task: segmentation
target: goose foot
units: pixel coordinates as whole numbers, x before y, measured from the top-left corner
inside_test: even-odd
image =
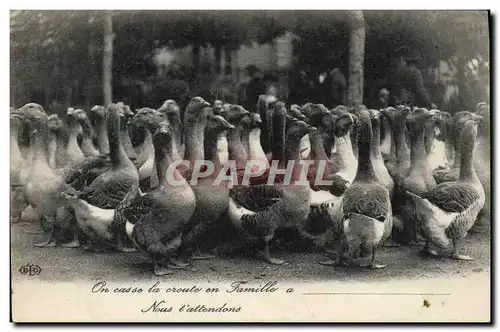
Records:
[[[30,230],[24,229],[24,232],[28,234],[43,234],[47,232],[41,227],[39,229],[35,230]]]
[[[70,242],[62,244],[61,246],[65,248],[76,248],[80,247],[80,243],[77,237]]]
[[[175,272],[171,270],[168,267],[162,266],[158,263],[156,262],[155,261],[153,269],[153,273],[157,276],[160,276],[171,275]]]
[[[207,260],[215,258],[216,256],[212,254],[206,253],[196,252],[198,253],[193,253],[191,257],[192,260]]]
[[[400,247],[401,245],[395,242],[391,239],[390,238],[386,240],[383,245],[385,247]]]
[[[328,259],[330,260],[326,260],[320,261],[319,262],[320,265],[329,266],[335,266],[339,264],[338,260]]]
[[[177,260],[173,259],[175,258],[170,258],[168,267],[171,268],[183,269],[187,268],[190,264],[189,263],[181,262]]]
[[[386,264],[377,264],[373,261],[375,261],[375,249],[373,249],[371,261],[369,264],[360,264],[360,267],[364,268],[377,269],[381,269],[386,267],[388,265]]]
[[[122,247],[122,248],[118,250],[123,253],[129,253],[138,252],[138,249],[136,248]]]
[[[467,255],[455,254],[454,253],[451,257],[454,259],[458,260],[471,261],[475,259]]]
[[[416,240],[412,240],[408,242],[408,245],[411,246],[420,246],[425,245],[425,242],[420,241]]]
[[[105,250],[104,249],[93,244],[89,244],[91,245],[86,245],[82,248],[86,251],[91,252],[105,252]]]
[[[271,257],[270,255],[269,248],[269,243],[271,239],[270,237],[265,239],[264,240],[264,246],[263,255],[264,261],[270,264],[277,265],[284,265],[289,264],[284,260],[280,259]]]
[[[382,269],[388,266],[386,265],[388,264],[382,264],[368,263],[370,264],[364,264],[359,266],[363,268],[378,269]]]
[[[420,255],[424,257],[434,257],[436,258],[440,256],[438,252],[434,250],[430,249],[427,247],[423,248],[425,249],[420,250]]]
[[[458,253],[458,247],[456,246],[456,242],[453,242],[453,246],[451,258],[453,259],[460,260],[471,261],[474,259],[471,257],[466,255],[462,255]]]
[[[53,238],[51,236],[47,241],[41,243],[37,243],[33,245],[36,247],[56,247],[57,245],[57,244]]]

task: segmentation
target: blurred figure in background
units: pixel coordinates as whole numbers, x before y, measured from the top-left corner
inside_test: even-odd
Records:
[[[417,66],[421,59],[417,52],[401,58],[398,71],[395,79],[393,101],[394,105],[403,104],[429,108],[436,108],[436,105],[431,101],[430,96],[424,82],[422,72]]]

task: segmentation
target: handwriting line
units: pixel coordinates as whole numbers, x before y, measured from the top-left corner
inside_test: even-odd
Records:
[[[408,296],[432,296],[430,295],[439,296],[448,296],[452,294],[448,293],[407,293],[385,292],[308,292],[306,293],[302,293],[302,295],[381,295],[385,296],[385,295]]]

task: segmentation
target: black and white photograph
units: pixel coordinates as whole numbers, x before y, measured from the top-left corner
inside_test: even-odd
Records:
[[[490,93],[491,13],[487,10],[10,10],[10,253],[11,323],[45,322],[186,322],[491,322],[491,263],[492,253]]]

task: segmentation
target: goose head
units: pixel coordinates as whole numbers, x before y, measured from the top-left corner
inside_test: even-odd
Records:
[[[221,110],[222,110],[223,106],[223,102],[220,100],[215,100],[213,104],[213,108],[214,112],[215,115],[219,115]]]
[[[415,138],[419,136],[424,133],[425,129],[426,122],[433,118],[434,114],[430,113],[427,109],[423,108],[416,108],[413,112],[408,122],[409,132],[411,137]]]
[[[238,105],[231,105],[228,110],[224,112],[224,116],[227,121],[236,127],[250,122],[250,118],[249,116],[250,112],[244,109],[242,106]]]
[[[91,122],[86,112],[82,109],[77,109],[73,114],[73,116],[78,122],[82,127],[83,131],[88,133],[88,134],[91,138],[93,134],[93,127]]]
[[[235,128],[235,126],[230,123],[220,115],[212,115],[208,117],[208,120],[206,130],[207,132],[216,134],[217,135],[221,134],[227,130],[231,130]]]
[[[374,109],[370,109],[369,111],[372,124],[372,130],[374,126],[380,126],[381,120],[381,112],[378,110]]]
[[[330,111],[322,104],[312,104],[308,115],[309,123],[313,126],[319,126],[323,117],[330,113]]]
[[[174,100],[170,99],[167,99],[158,110],[159,112],[163,112],[168,116],[166,117],[180,116],[180,109],[178,105]]]
[[[41,105],[34,103],[29,103],[16,110],[10,113],[14,116],[21,119],[23,123],[25,123],[32,132],[36,132],[38,131],[45,132],[48,121],[48,117],[44,109]],[[61,120],[61,128],[64,126]]]
[[[153,143],[155,146],[159,146],[164,147],[171,143],[172,141],[173,136],[173,132],[171,127],[168,121],[162,121],[158,123],[158,126],[152,137],[153,139]]]
[[[340,115],[336,121],[334,127],[334,135],[337,137],[343,137],[349,134],[354,125],[355,125],[357,116],[354,115],[350,113],[345,113],[341,115]]]
[[[105,107],[101,105],[96,105],[91,108],[90,114],[97,117],[101,119],[105,119],[107,115],[108,109]]]
[[[83,129],[80,123],[78,120],[76,115],[84,111],[80,109],[74,109],[68,113],[67,114],[68,123],[69,129],[73,134],[79,135],[83,133]]]
[[[312,130],[317,129],[314,127],[309,125],[305,122],[300,120],[295,120],[289,127],[286,134],[287,140],[287,145],[291,144],[295,144],[301,140],[305,135],[309,134]]]
[[[343,114],[348,113],[348,108],[343,105],[339,105],[335,107],[335,108],[330,111],[331,113],[339,116]]]
[[[158,123],[166,120],[166,116],[163,112],[159,112],[151,108],[142,108],[138,110],[136,114],[128,121],[128,125],[134,126],[138,128],[144,128],[148,129],[153,132],[156,130]]]
[[[260,110],[266,110],[269,108],[269,104],[267,95],[263,94],[259,95],[257,103],[257,109]]]
[[[305,116],[309,118],[310,115],[311,107],[314,104],[309,102],[300,107],[301,111]]]
[[[301,113],[300,108],[298,105],[295,104],[291,105],[291,106],[289,111],[290,115],[299,120],[306,122],[307,119],[306,116]]]
[[[191,115],[197,114],[199,115],[203,109],[210,106],[210,103],[209,103],[201,97],[200,96],[196,96],[191,99],[186,108],[186,116]]]
[[[250,129],[256,129],[261,127],[262,121],[260,114],[256,113],[251,113],[250,115],[249,113],[250,121]]]

